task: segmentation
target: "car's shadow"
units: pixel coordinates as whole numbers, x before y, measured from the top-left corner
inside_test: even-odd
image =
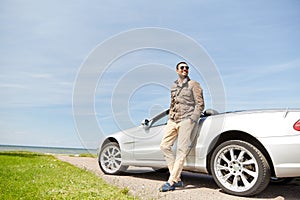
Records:
[[[287,184],[280,185],[276,185],[270,184],[264,191],[259,194],[252,198],[270,199],[278,197],[282,197],[283,199],[290,200],[296,200],[300,199],[300,183],[299,179],[291,182]],[[181,177],[184,182],[185,187],[181,190],[188,190],[193,189],[204,188],[215,189],[222,193],[222,190],[218,190],[219,188],[214,181],[212,176],[204,174],[187,172],[183,172]],[[135,169],[130,169],[122,176],[131,176],[137,178],[153,180],[161,181],[165,181],[169,178],[169,173],[158,172],[148,169],[139,168]]]

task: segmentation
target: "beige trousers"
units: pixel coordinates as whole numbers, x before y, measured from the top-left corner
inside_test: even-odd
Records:
[[[186,119],[178,123],[176,123],[172,120],[168,120],[166,127],[165,133],[161,142],[161,143],[160,147],[164,155],[164,157],[168,165],[170,176],[168,181],[171,182],[176,182],[180,181],[180,178],[184,163],[186,157],[188,152],[188,147],[190,143],[190,136],[192,132],[195,125],[190,119]],[[177,144],[176,155],[175,157],[173,150],[172,152],[172,147],[173,145],[177,138]]]

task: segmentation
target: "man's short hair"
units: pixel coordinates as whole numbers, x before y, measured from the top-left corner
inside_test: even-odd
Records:
[[[186,64],[187,66],[187,63],[183,61],[179,62],[176,66],[177,71],[179,66],[181,64]]]

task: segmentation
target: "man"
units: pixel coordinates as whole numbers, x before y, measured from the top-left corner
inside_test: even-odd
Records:
[[[169,119],[167,124],[165,133],[162,139],[160,147],[163,153],[167,163],[170,174],[169,178],[167,182],[161,186],[160,191],[163,192],[175,190],[176,187],[183,187],[183,183],[180,178],[183,167],[184,162],[188,152],[188,147],[190,144],[190,136],[196,123],[197,123],[204,108],[203,92],[201,87],[199,83],[190,79],[188,75],[189,71],[189,68],[186,62],[181,62],[176,65],[176,71],[178,75],[178,81],[177,79],[171,88],[171,102],[169,114]],[[176,158],[172,150],[172,146],[177,138],[177,143]]]

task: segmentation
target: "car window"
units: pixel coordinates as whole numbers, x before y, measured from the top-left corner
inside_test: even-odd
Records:
[[[166,125],[168,120],[168,115],[165,115],[165,116],[158,120],[152,124],[152,127],[164,125]]]

